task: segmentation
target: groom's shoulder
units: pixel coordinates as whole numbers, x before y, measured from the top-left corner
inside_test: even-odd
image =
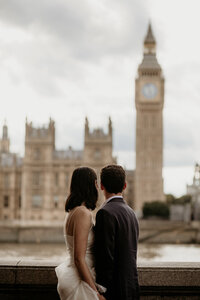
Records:
[[[105,212],[110,211],[110,209],[108,205],[106,204],[98,210],[97,214],[100,214]]]
[[[98,210],[96,216],[101,216],[106,215],[104,216],[108,215],[112,215],[113,213],[112,207],[106,203],[105,205]]]
[[[112,215],[125,214],[131,215],[135,218],[137,218],[135,213],[134,211],[125,201],[121,202],[111,202],[111,201],[107,203],[102,207],[100,208],[98,212],[101,214],[107,213]]]

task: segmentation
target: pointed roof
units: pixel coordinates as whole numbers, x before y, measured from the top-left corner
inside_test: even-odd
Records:
[[[8,128],[6,122],[6,120],[4,120],[3,131],[2,138],[4,139],[8,139]]]
[[[149,24],[147,34],[144,41],[145,44],[153,43],[154,45],[156,43],[152,30],[151,24],[149,21]]]
[[[144,54],[142,63],[140,64],[138,69],[142,71],[144,70],[146,71],[150,71],[154,70],[161,71],[161,68],[157,60],[156,55],[155,46],[156,48],[156,43],[152,30],[151,24],[149,21],[149,24],[147,34],[144,40]]]
[[[161,68],[158,62],[155,54],[144,54],[144,56],[141,64],[140,64],[138,69],[141,70],[159,70],[160,72]]]

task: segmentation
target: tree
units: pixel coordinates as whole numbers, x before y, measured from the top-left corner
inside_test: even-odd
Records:
[[[167,194],[166,196],[166,200],[167,204],[176,204],[174,205],[179,204],[183,204],[181,205],[188,203],[192,202],[191,201],[191,195],[186,194],[182,196],[177,198],[171,194]]]
[[[165,196],[166,198],[166,202],[169,204],[173,203],[176,199],[174,195],[170,194],[166,194]]]
[[[146,218],[153,216],[159,217],[164,219],[168,219],[169,217],[169,208],[167,203],[162,202],[158,201],[153,201],[155,202],[144,203],[143,210],[143,217]]]

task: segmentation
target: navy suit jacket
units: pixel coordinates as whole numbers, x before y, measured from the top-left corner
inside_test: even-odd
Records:
[[[116,196],[107,203],[97,212],[96,219],[96,224],[94,228],[95,234],[94,251],[96,275],[96,282],[107,288],[107,292],[105,294],[106,300],[130,300],[139,299],[139,289],[137,269],[137,246],[139,231],[138,222],[134,212],[124,201],[123,199]]]

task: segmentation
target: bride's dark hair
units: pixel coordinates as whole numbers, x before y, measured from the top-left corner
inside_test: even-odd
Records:
[[[95,182],[97,180],[97,176],[94,170],[90,168],[86,167],[81,167],[74,170],[72,175],[70,189],[70,193],[66,200],[65,207],[65,211],[67,212],[76,207],[81,205],[84,201],[85,206],[90,209],[94,210],[96,208],[96,204],[98,197],[98,193]]]

